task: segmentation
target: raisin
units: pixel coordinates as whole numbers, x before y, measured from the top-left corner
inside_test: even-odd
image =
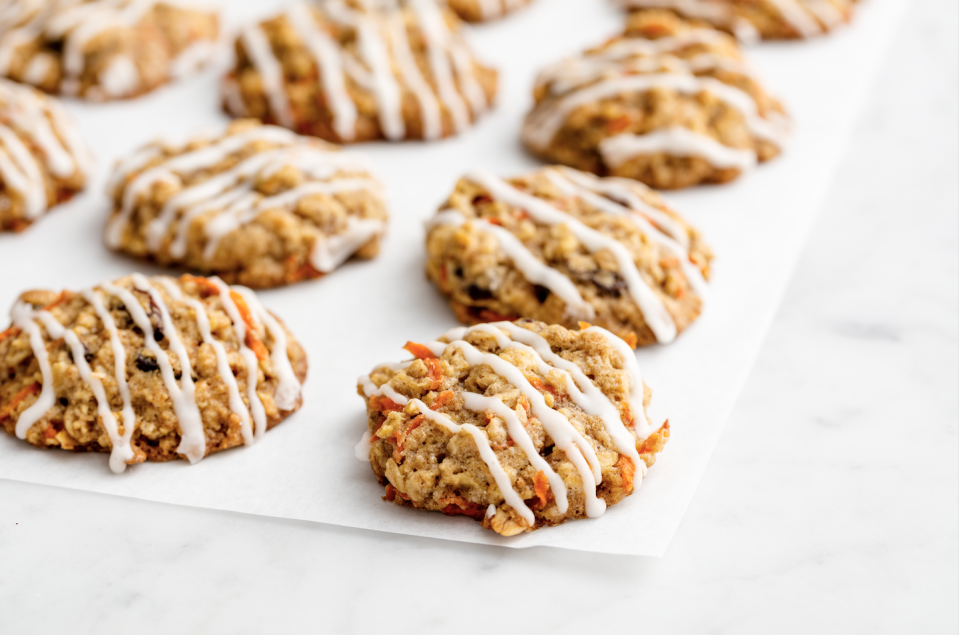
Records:
[[[484,300],[493,298],[493,294],[490,290],[478,286],[474,284],[470,284],[467,289],[467,292],[471,299],[476,300]]]
[[[550,289],[541,285],[535,284],[534,283],[533,288],[535,296],[541,304],[547,300],[551,293]]]
[[[159,368],[158,362],[156,358],[152,356],[145,356],[141,353],[137,356],[136,365],[138,369],[144,372],[152,372],[158,370]]]

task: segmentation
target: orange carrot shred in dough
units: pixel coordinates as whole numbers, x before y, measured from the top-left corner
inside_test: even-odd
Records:
[[[670,426],[667,419],[658,430],[645,439],[642,445],[639,449],[639,454],[653,453],[657,453],[662,449],[670,435]]]
[[[433,390],[440,388],[445,377],[443,370],[442,363],[438,358],[428,358],[423,360],[426,364],[429,370],[428,376],[430,380],[430,389]]]
[[[592,325],[590,323],[583,321],[579,321],[578,323],[581,330],[585,330],[589,328],[591,328]]]
[[[9,404],[0,411],[0,421],[8,418],[21,402],[28,397],[40,391],[41,387],[40,383],[36,382],[20,390],[13,398]]]
[[[450,402],[454,397],[454,393],[451,391],[445,391],[440,393],[431,407],[432,410],[436,410],[440,408]]]
[[[20,334],[21,330],[16,326],[12,326],[4,331],[0,333],[0,343],[10,338],[15,337]]]
[[[197,286],[201,294],[205,297],[219,294],[220,290],[214,283],[207,278],[203,277],[186,274],[181,277],[181,279],[191,281]]]
[[[53,302],[43,308],[44,311],[49,311],[66,302],[75,297],[74,293],[64,290],[60,294]]]
[[[534,491],[538,500],[533,506],[534,510],[540,510],[544,508],[548,502],[549,486],[548,480],[543,471],[538,471],[534,476]]]
[[[623,339],[632,349],[636,349],[638,344],[638,336],[633,332],[628,333]]]
[[[620,470],[623,483],[623,489],[627,494],[631,494],[634,489],[634,479],[636,467],[632,459],[624,455],[621,456],[616,465]]]
[[[370,407],[374,410],[385,412],[392,411],[402,411],[404,406],[397,404],[387,397],[375,395],[370,398]]]
[[[255,325],[249,308],[241,295],[235,291],[230,290],[230,296],[237,308],[243,321],[246,326],[246,336],[245,343],[254,353],[261,362],[269,356],[266,347],[256,334]]]
[[[427,347],[418,343],[408,341],[403,348],[419,359],[435,359],[437,356]]]

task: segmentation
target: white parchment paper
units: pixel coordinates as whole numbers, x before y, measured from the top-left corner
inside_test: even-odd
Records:
[[[654,389],[653,420],[671,419],[672,438],[638,492],[601,516],[504,540],[471,520],[401,508],[381,501],[382,489],[352,449],[366,427],[363,402],[355,393],[355,378],[379,362],[403,359],[406,340],[429,341],[456,324],[451,312],[423,274],[423,225],[465,171],[481,167],[507,176],[539,165],[520,148],[518,133],[538,68],[615,34],[623,17],[603,0],[538,0],[529,9],[503,21],[471,29],[469,37],[479,56],[501,70],[501,92],[496,110],[460,138],[432,144],[367,144],[355,148],[369,157],[387,187],[391,205],[390,231],[382,253],[375,261],[351,263],[327,278],[260,294],[265,304],[285,319],[311,356],[303,409],[253,446],[215,455],[192,467],[185,462],[138,465],[117,476],[109,471],[106,455],[81,455],[36,449],[12,437],[0,436],[0,477],[169,503],[320,522],[413,535],[514,547],[547,546],[622,554],[662,556],[685,512],[769,325],[842,152],[866,92],[881,66],[894,28],[906,5],[902,0],[868,0],[853,25],[833,35],[808,42],[760,44],[749,49],[752,61],[795,119],[795,137],[783,156],[727,186],[704,187],[668,196],[701,229],[717,255],[710,297],[702,318],[672,345],[637,352],[647,382]],[[27,288],[78,289],[137,270],[149,274],[163,271],[108,252],[102,245],[101,230],[109,208],[103,185],[115,159],[159,135],[182,135],[203,126],[227,122],[219,110],[218,71],[213,70],[130,103],[97,105],[69,102],[98,158],[98,178],[90,190],[21,235],[0,235],[0,307],[7,307]],[[273,13],[282,3],[232,0],[226,3],[231,24]]]

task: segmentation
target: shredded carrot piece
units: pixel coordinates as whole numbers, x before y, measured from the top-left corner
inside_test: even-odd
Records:
[[[533,508],[535,510],[542,510],[548,502],[549,486],[548,480],[543,471],[538,471],[534,476],[534,491],[538,500],[534,503]]]
[[[581,330],[585,330],[589,328],[591,328],[592,325],[590,323],[583,321],[579,321],[578,323]]]
[[[385,494],[384,499],[389,502],[393,502],[395,499],[396,491],[392,484],[387,484],[385,488]]]
[[[8,418],[21,402],[28,397],[40,391],[42,386],[39,382],[36,382],[20,390],[13,398],[9,404],[0,411],[0,421]]]
[[[493,217],[485,219],[488,223],[499,226],[502,226],[502,222],[499,218]]]
[[[620,470],[623,484],[623,488],[626,494],[631,494],[634,489],[634,479],[636,467],[632,459],[622,454],[616,465]]]
[[[439,389],[445,377],[441,360],[434,358],[428,358],[423,360],[427,366],[429,371],[428,376],[430,380],[430,389],[433,390]]]
[[[642,445],[639,449],[639,454],[655,453],[660,451],[664,446],[670,435],[670,426],[667,419],[658,430],[645,439]]]
[[[628,128],[631,122],[631,118],[627,115],[622,115],[606,122],[606,129],[611,132],[620,132]]]
[[[516,219],[520,221],[530,218],[530,217],[529,213],[525,210],[520,210],[520,211],[516,213]]]
[[[394,441],[396,446],[394,452],[394,460],[398,463],[401,461],[406,441],[409,435],[425,421],[425,415],[417,415],[405,429],[397,433]]]
[[[452,401],[455,395],[452,391],[445,391],[440,393],[434,403],[431,407],[432,410],[436,410],[443,406]]]
[[[0,343],[10,338],[15,337],[20,334],[21,330],[16,326],[12,326],[4,331],[0,333]]]
[[[51,439],[56,438],[58,432],[54,426],[50,424],[44,431],[44,438]]]
[[[72,299],[75,295],[74,293],[64,290],[58,297],[58,298],[48,305],[42,308],[45,311],[49,311]]]
[[[313,279],[321,277],[326,274],[315,269],[309,261],[297,266],[297,256],[290,256],[284,263],[285,272],[284,278],[287,283],[293,283],[308,279]]]
[[[537,390],[541,392],[548,392],[556,396],[560,396],[554,387],[544,382],[540,378],[533,376],[535,377],[528,378],[528,380],[533,387]]]
[[[428,348],[424,345],[408,341],[403,348],[419,359],[429,359],[438,357]]]
[[[460,496],[451,496],[438,499],[440,503],[446,503],[446,506],[440,511],[447,515],[464,515],[475,519],[476,520],[481,520],[485,517],[486,511],[485,507],[472,502]]]
[[[181,278],[181,280],[192,281],[199,289],[201,296],[206,297],[219,294],[220,292],[219,288],[211,281],[205,277],[184,274]]]
[[[375,395],[370,398],[370,407],[375,410],[384,412],[393,411],[402,411],[404,406],[397,404],[387,397],[379,395]]]
[[[439,275],[439,286],[441,291],[445,292],[449,291],[447,266],[444,264],[440,266]]]
[[[633,332],[629,332],[623,339],[632,349],[636,349],[638,342],[638,336]]]
[[[624,424],[625,425],[630,428],[635,428],[635,421],[630,408],[628,404],[623,404],[623,406],[621,414],[621,418]]]
[[[260,362],[264,360],[269,356],[266,347],[256,334],[255,327],[250,309],[240,294],[231,290],[230,296],[237,308],[243,321],[246,326],[246,335],[245,342],[248,348],[253,351]]]

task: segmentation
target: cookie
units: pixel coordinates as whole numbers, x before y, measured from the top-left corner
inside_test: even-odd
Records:
[[[579,518],[594,518],[635,491],[669,438],[669,422],[655,428],[645,414],[652,392],[644,385],[633,351],[620,338],[596,326],[574,331],[533,321],[521,320],[454,329],[435,342],[405,346],[415,359],[398,364],[383,364],[358,380],[358,391],[367,403],[368,430],[357,446],[357,458],[369,461],[377,478],[386,488],[385,500],[409,507],[471,517],[500,534],[509,536]]]
[[[494,20],[504,16],[529,4],[532,0],[447,0],[448,6],[463,20],[473,23]]]
[[[203,2],[188,2],[184,0],[51,0],[44,2],[25,0],[8,0],[0,13],[0,75],[35,86],[47,92],[99,101],[135,97],[192,72],[210,60],[215,52],[219,33],[219,19],[215,11],[204,9]]]
[[[0,231],[23,231],[50,208],[71,198],[85,187],[93,163],[93,159],[73,119],[57,101],[31,88],[0,78]]]
[[[697,26],[661,10],[634,15],[629,33],[541,71],[535,86],[535,106],[526,118],[521,137],[529,150],[547,160],[603,175],[631,177],[658,189],[675,189],[703,183],[724,183],[737,177],[758,163],[778,156],[788,135],[788,120],[779,102],[768,95],[744,59],[734,38],[720,31]]]
[[[0,424],[9,433],[35,446],[83,452],[110,452],[110,468],[119,474],[130,464],[183,458],[193,463],[212,453],[253,442],[301,406],[301,385],[307,373],[307,358],[301,346],[248,288],[229,287],[217,278],[148,278],[135,274],[79,292],[27,291],[20,296],[11,312],[12,326],[0,333]]]
[[[857,0],[614,0],[626,9],[668,9],[686,18],[700,20],[733,34],[742,41],[751,42],[763,39],[802,39],[824,34],[846,23],[851,19]]]
[[[712,254],[698,234],[654,192],[632,180],[600,177],[563,167],[550,167],[507,181],[485,172],[474,172],[461,179],[442,209],[427,224],[427,275],[445,295],[458,319],[466,324],[527,318],[574,328],[581,320],[598,325],[622,337],[633,346],[671,342],[701,314]]]
[[[147,145],[120,163],[108,187],[115,205],[105,231],[106,245],[125,254],[196,272],[214,273],[228,282],[259,288],[272,287],[318,277],[332,271],[352,256],[371,259],[378,253],[380,240],[385,231],[387,214],[380,183],[370,175],[364,159],[318,139],[301,136],[282,128],[245,120],[234,122],[222,134],[198,135],[184,143],[160,141]]]
[[[408,139],[433,140],[454,135],[470,127],[492,104],[496,91],[497,73],[476,61],[461,35],[459,20],[447,9],[440,8],[433,0],[388,0],[371,9],[357,0],[329,0],[312,6],[296,1],[282,15],[245,29],[236,43],[237,64],[223,81],[225,111],[235,116],[249,116],[338,143],[386,139],[392,141]]]

